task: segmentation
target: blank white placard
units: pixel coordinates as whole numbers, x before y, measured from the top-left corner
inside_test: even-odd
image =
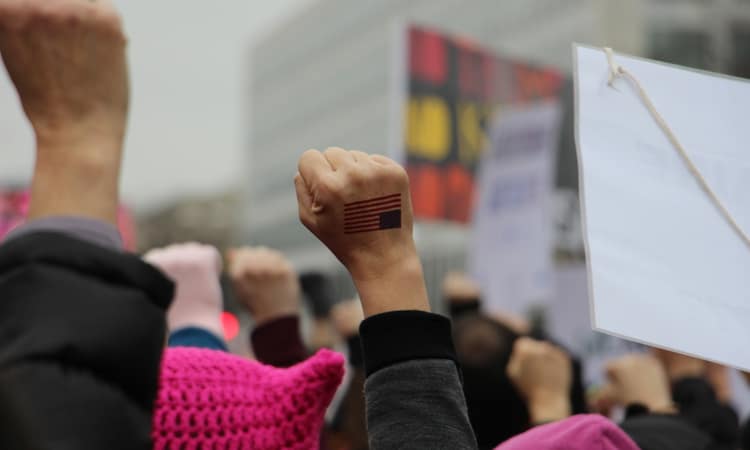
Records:
[[[701,188],[644,105],[630,81],[623,77],[608,85],[609,66],[604,50],[574,45],[577,136],[581,197],[590,285],[592,321],[594,329],[748,370],[750,366],[750,249],[733,230]],[[636,77],[707,181],[744,230],[750,230],[750,82],[617,54],[614,60]]]

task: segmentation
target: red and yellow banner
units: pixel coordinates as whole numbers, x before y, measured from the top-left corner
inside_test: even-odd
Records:
[[[504,107],[542,99],[558,98],[564,82],[563,74],[553,69],[539,67],[500,56],[470,41],[454,37],[427,28],[410,27],[408,31],[408,81],[404,123],[405,164],[410,177],[414,210],[417,219],[442,220],[467,223],[471,218],[475,194],[475,175],[480,156],[485,146],[487,127],[493,114],[501,114]]]

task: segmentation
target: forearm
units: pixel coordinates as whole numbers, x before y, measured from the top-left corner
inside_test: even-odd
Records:
[[[477,445],[469,420],[453,346],[449,321],[441,316],[420,311],[398,311],[374,316],[362,322],[361,334],[366,372],[365,394],[367,409],[367,421],[371,449],[414,448],[447,449],[476,449]]]

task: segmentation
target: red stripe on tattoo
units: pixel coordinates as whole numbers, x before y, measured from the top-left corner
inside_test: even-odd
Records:
[[[394,205],[389,205],[375,209],[344,215],[344,220],[354,219],[368,216],[372,215],[376,215],[380,213],[392,210],[400,209],[401,204],[396,204]]]
[[[352,220],[345,220],[344,222],[345,226],[355,225],[358,224],[372,222],[378,222],[379,220],[379,215],[375,215],[375,216],[365,218],[361,218]]]
[[[350,209],[359,205],[364,205],[370,203],[381,201],[390,200],[397,198],[400,199],[401,194],[393,194],[391,195],[383,196],[366,200],[351,202],[344,205],[345,209]]]

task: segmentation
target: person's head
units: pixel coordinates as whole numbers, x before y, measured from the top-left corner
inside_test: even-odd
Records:
[[[454,319],[454,340],[458,357],[462,367],[464,382],[464,390],[471,422],[481,448],[492,448],[499,443],[526,430],[532,424],[528,406],[519,391],[508,377],[506,369],[512,354],[514,345],[518,338],[528,333],[528,327],[505,314],[489,316],[473,312]],[[572,361],[572,384],[570,388],[570,404],[572,414],[586,413],[581,364],[573,355],[569,355]]]
[[[478,314],[471,314],[457,319],[454,324],[454,338],[457,354],[463,370],[464,392],[467,402],[469,417],[481,449],[491,448],[513,436],[525,431],[530,425],[529,413],[524,401],[506,374],[506,367],[511,355],[514,343],[519,335],[507,327],[488,317]]]

